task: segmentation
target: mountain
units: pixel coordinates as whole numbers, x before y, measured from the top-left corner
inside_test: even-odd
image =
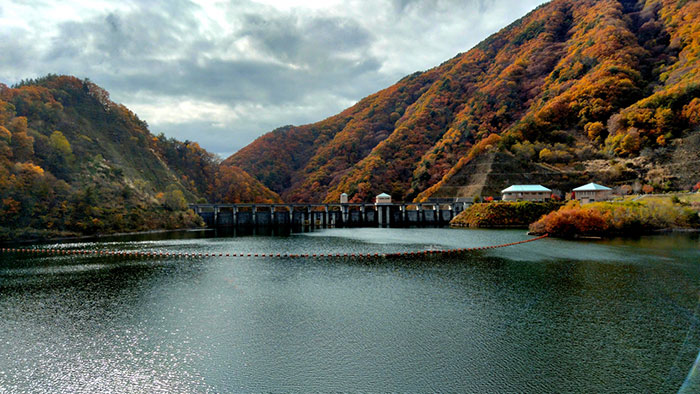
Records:
[[[334,116],[314,124],[284,127],[267,133],[223,162],[243,169],[289,201],[336,201],[342,192],[347,192],[353,201],[368,201],[379,192],[389,192],[396,200],[425,200],[430,197],[493,195],[512,182],[544,182],[554,189],[567,190],[572,186],[594,180],[616,186],[647,184],[661,190],[688,189],[700,179],[700,17],[700,0],[552,0],[465,52],[430,70],[411,75]]]
[[[67,76],[50,75],[37,80],[25,81],[12,88],[0,84],[0,239],[62,235],[74,235],[196,226],[201,220],[185,204],[199,200],[279,202],[278,196],[240,169],[229,166],[220,166],[219,160],[193,142],[183,142],[151,134],[146,123],[124,106],[110,101],[108,92],[88,80]]]

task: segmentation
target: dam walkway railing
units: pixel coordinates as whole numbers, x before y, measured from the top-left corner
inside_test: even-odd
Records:
[[[340,227],[411,227],[446,226],[457,215],[464,210],[470,203],[462,202],[441,203],[433,202],[425,203],[386,203],[382,204],[358,203],[314,204],[256,204],[252,203],[238,204],[190,204],[189,207],[202,217],[209,228],[222,227],[302,227],[317,228]]]

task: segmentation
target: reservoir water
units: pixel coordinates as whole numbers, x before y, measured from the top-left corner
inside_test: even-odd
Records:
[[[0,392],[296,392],[363,391],[380,392],[658,392],[700,392],[693,366],[700,348],[700,240],[697,234],[670,234],[627,240],[586,241],[543,240],[501,249],[469,253],[463,256],[392,260],[366,259],[209,257],[198,259],[105,257],[95,256],[36,256],[0,254]],[[206,231],[110,238],[48,245],[56,248],[209,253],[384,253],[493,245],[529,239],[523,230],[369,229],[334,229],[278,236],[218,236]]]

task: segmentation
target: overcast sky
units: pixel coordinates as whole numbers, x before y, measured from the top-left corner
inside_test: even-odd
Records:
[[[261,134],[283,125],[312,123],[339,112],[366,96],[391,85],[407,74],[428,69],[468,49],[544,2],[540,0],[254,0],[211,1],[195,0],[91,1],[61,0],[6,0],[0,3],[0,82],[10,85],[22,79],[39,77],[49,73],[73,75],[90,79],[110,92],[112,100],[124,104],[149,123],[152,132],[199,142],[204,148],[225,157],[251,142]]]

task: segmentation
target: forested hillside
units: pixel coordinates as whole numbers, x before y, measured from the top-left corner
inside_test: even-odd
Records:
[[[397,200],[424,200],[432,196],[449,197],[493,193],[512,182],[547,182],[551,187],[564,189],[594,179],[617,187],[640,182],[659,190],[687,189],[698,182],[700,175],[700,0],[553,0],[462,54],[433,69],[408,76],[395,85],[366,98],[336,116],[314,124],[297,127],[288,126],[266,134],[225,161],[242,168],[289,201],[335,201],[342,192],[349,193],[353,201],[367,201],[380,192],[388,192]]]
[[[50,76],[37,80],[25,81],[12,88],[0,84],[0,239],[88,234],[198,226],[201,222],[199,218],[187,209],[187,202],[215,197],[220,201],[279,201],[279,197],[239,169],[219,166],[218,160],[193,142],[182,142],[151,134],[146,123],[124,106],[111,101],[107,92],[90,81],[67,76]]]
[[[397,200],[423,200],[433,197],[493,195],[511,183],[542,183],[561,191],[592,180],[628,190],[632,185],[660,191],[689,189],[700,181],[700,0],[553,0],[467,51],[430,70],[405,77],[396,84],[366,98],[337,115],[311,125],[282,127],[261,137],[223,162],[190,141],[182,142],[151,134],[146,123],[124,106],[110,101],[108,92],[88,80],[54,75],[8,87],[0,84],[0,239],[42,236],[88,234],[194,226],[200,219],[186,209],[186,202],[280,202],[279,194],[288,202],[336,201],[342,192],[350,193],[351,201],[370,201],[374,195],[387,191]]]

